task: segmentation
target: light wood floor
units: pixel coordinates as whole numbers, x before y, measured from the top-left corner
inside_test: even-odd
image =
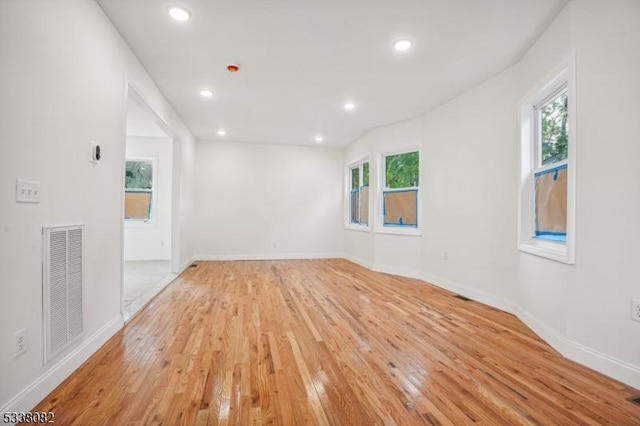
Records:
[[[640,425],[640,407],[624,399],[640,392],[562,358],[513,316],[478,303],[461,300],[450,293],[417,281],[369,271],[344,260],[304,260],[298,261],[200,262],[181,276],[34,410],[55,412],[55,424],[99,425],[146,424],[274,424],[295,425],[318,424],[388,425],[432,424],[461,425],[465,424]]]

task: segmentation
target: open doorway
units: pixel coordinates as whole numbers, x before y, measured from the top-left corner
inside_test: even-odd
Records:
[[[157,294],[177,276],[172,270],[172,230],[173,140],[160,120],[142,100],[131,87],[128,92],[126,124],[125,173],[124,179],[123,246],[124,269],[122,310],[125,321],[130,319]]]

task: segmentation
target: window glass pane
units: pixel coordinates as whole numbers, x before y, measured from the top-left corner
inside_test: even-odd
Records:
[[[558,241],[566,241],[567,223],[567,164],[534,174],[535,186],[535,236],[539,238],[552,239]]]
[[[410,190],[406,191],[385,191],[383,194],[384,225],[391,225],[402,226],[417,227],[417,190]]]
[[[153,173],[152,163],[145,161],[126,161],[125,172],[125,189],[152,189]]]
[[[351,169],[351,189],[355,189],[359,188],[360,185],[359,180],[359,166],[355,168]]]
[[[419,155],[417,151],[416,152],[404,153],[385,157],[385,187],[393,189],[398,188],[405,188],[419,186]]]
[[[354,189],[351,191],[350,202],[350,223],[360,223],[360,193],[359,189]]]
[[[365,162],[364,164],[363,162],[363,181],[362,186],[369,186],[369,162]]]
[[[565,90],[541,107],[539,108],[541,156],[541,165],[553,164],[567,159],[568,149],[568,92]]]

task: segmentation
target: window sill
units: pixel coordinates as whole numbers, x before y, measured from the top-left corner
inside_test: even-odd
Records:
[[[575,260],[573,257],[568,244],[537,239],[530,239],[529,241],[519,244],[518,249],[523,252],[566,264],[574,264]]]
[[[393,226],[387,227],[378,227],[375,232],[381,234],[403,235],[412,236],[421,236],[422,232],[420,228],[407,227]]]
[[[157,223],[153,220],[143,221],[145,220],[130,220],[124,219],[125,227],[132,228],[142,228],[155,227]]]
[[[345,224],[344,229],[349,230],[364,232],[370,232],[370,228],[369,225],[348,224]]]

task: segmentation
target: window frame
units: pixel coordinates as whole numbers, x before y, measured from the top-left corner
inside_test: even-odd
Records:
[[[372,218],[371,213],[372,194],[371,181],[372,183],[371,174],[372,168],[368,155],[348,164],[345,168],[345,228],[348,229],[362,231],[369,231]],[[364,164],[369,162],[369,184],[368,215],[367,222],[351,222],[351,199],[353,191],[352,186],[352,170],[359,169],[359,181],[358,192],[364,187]]]
[[[575,211],[576,143],[576,97],[575,60],[573,55],[539,84],[519,103],[520,154],[520,170],[518,218],[518,250],[530,254],[567,264],[575,264]],[[567,167],[567,211],[566,242],[542,238],[535,235],[535,198],[536,194],[535,175],[558,167]],[[567,89],[568,96],[568,159],[542,166],[541,153],[540,128],[538,114],[540,107]]]
[[[123,218],[125,225],[133,227],[155,227],[157,224],[157,201],[158,169],[157,164],[158,162],[156,157],[131,157],[125,159],[124,165],[123,182]],[[152,167],[152,187],[150,191],[130,188],[132,192],[151,192],[151,202],[149,215],[149,219],[132,219],[124,217],[125,205],[125,198],[127,190],[126,185],[126,162],[143,162],[150,163]]]
[[[420,186],[422,182],[422,158],[420,145],[410,145],[402,148],[380,152],[377,157],[377,168],[379,172],[377,175],[377,188],[376,193],[379,200],[376,216],[377,217],[375,231],[377,233],[422,236],[421,204],[421,199]],[[418,152],[418,186],[398,188],[386,188],[386,158],[392,156],[403,154],[413,153]],[[417,226],[409,225],[385,224],[384,220],[385,208],[385,193],[392,192],[415,191],[416,195],[416,216]]]

